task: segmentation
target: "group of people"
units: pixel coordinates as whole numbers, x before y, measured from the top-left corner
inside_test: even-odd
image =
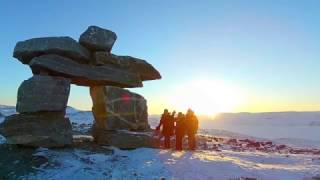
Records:
[[[175,117],[176,112],[174,110],[171,114],[166,108],[164,112],[161,117],[160,122],[156,129],[159,132],[162,126],[162,128],[161,132],[164,137],[164,147],[166,148],[170,148],[171,141],[170,143],[171,136],[175,135],[176,143],[176,149],[178,150],[182,150],[183,139],[187,134],[188,138],[188,142],[189,148],[191,150],[195,150],[196,146],[196,136],[195,138],[198,128],[198,120],[194,112],[190,109],[189,108],[186,114],[181,113],[180,111]]]

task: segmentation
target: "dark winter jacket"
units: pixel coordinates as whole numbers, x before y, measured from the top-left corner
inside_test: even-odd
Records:
[[[186,124],[187,134],[193,135],[191,134],[196,134],[198,129],[198,121],[197,117],[193,114],[187,114],[186,117]]]
[[[186,134],[186,122],[185,117],[183,114],[182,116],[178,116],[176,119],[176,121],[175,134],[178,136],[182,136]]]

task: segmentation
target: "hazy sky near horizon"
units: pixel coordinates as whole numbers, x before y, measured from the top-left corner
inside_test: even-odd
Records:
[[[28,1],[10,0],[0,2],[1,37],[0,50],[0,79],[1,85],[0,104],[15,105],[18,86],[24,80],[32,76],[30,69],[12,57],[13,49],[17,41],[24,40],[35,37],[52,36],[69,36],[77,40],[81,33],[90,25],[95,25],[110,29],[117,33],[118,38],[113,48],[112,52],[119,55],[129,55],[145,59],[156,67],[164,77],[160,80],[145,82],[143,88],[131,89],[147,97],[150,114],[160,113],[164,107],[173,108],[189,106],[197,110],[197,105],[202,106],[198,111],[208,112],[230,111],[234,112],[243,111],[253,112],[264,111],[311,111],[320,110],[320,1],[266,0],[247,1],[239,0],[228,1],[202,0],[198,1],[140,0],[136,1],[112,0],[91,1],[69,0]],[[72,86],[71,95],[69,105],[82,109],[91,109],[91,101],[88,88]]]

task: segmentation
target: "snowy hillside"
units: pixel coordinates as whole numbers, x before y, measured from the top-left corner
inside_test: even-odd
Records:
[[[168,150],[162,150],[143,148],[131,151],[125,151],[114,149],[112,154],[98,153],[94,153],[82,150],[77,150],[64,152],[40,148],[33,155],[43,157],[49,159],[47,164],[37,168],[40,172],[24,176],[31,179],[141,179],[145,180],[154,179],[181,179],[204,180],[210,179],[225,180],[244,180],[249,178],[267,180],[310,180],[320,174],[320,159],[312,156],[304,155],[296,155],[292,156],[277,154],[238,152],[227,150],[221,152],[211,151],[198,151],[192,152],[184,151],[180,152]],[[50,168],[50,165],[55,166]]]
[[[223,123],[232,123],[238,125],[254,125],[259,126],[263,125],[276,126],[306,126],[310,125],[314,123],[319,123],[320,121],[320,112],[269,112],[265,113],[224,113],[217,115],[214,119],[215,121]]]

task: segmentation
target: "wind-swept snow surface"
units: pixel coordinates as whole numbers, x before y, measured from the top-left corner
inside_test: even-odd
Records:
[[[251,178],[270,180],[301,180],[315,177],[320,175],[320,161],[319,157],[306,155],[294,155],[272,154],[253,152],[235,152],[226,150],[221,152],[209,151],[175,151],[144,148],[128,151],[114,149],[114,153],[110,154],[94,153],[82,150],[66,151],[63,152],[59,151],[43,149],[41,147],[35,155],[44,156],[54,160],[55,167],[47,166],[40,167],[38,173],[33,176],[27,176],[28,179],[68,179],[72,180],[85,179],[159,179],[163,178],[168,179],[197,179],[201,180],[212,179],[223,180]]]

